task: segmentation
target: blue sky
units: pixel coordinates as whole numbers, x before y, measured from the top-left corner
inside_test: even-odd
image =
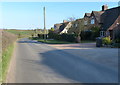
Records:
[[[92,10],[96,11],[100,11],[102,5],[107,4],[109,7],[110,8],[119,6],[117,2],[2,2],[2,20],[2,25],[0,25],[1,28],[15,28],[20,29],[20,28],[24,29],[41,28],[43,29],[43,8],[45,5],[46,9],[46,28],[48,28],[48,29],[54,26],[54,24],[59,23],[61,23],[63,20],[68,18],[69,17],[73,16],[77,18],[82,18],[86,12],[88,13],[92,11]]]

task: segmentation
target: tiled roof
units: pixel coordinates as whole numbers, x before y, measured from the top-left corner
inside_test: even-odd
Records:
[[[116,25],[120,25],[120,14],[119,16],[114,23],[110,26],[108,30],[112,30],[118,26]]]
[[[102,26],[104,30],[111,29],[112,29],[111,26],[113,26],[113,23],[114,25],[117,19],[119,20],[119,18],[118,18],[120,15],[120,6],[118,7],[114,7],[116,8],[109,9],[105,11],[102,18],[103,20],[103,26]]]
[[[85,13],[85,16],[90,17],[91,15],[91,13]]]
[[[101,24],[101,15],[105,12],[103,11],[92,11],[92,15],[93,13],[95,17],[99,24],[100,22]]]

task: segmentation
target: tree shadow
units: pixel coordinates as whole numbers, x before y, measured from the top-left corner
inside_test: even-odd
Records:
[[[102,65],[97,64],[81,58],[65,52],[60,50],[51,50],[53,51],[48,51],[44,53],[39,53],[40,57],[42,56],[43,60],[42,59],[42,64],[46,65],[47,66],[53,70],[60,75],[61,75],[69,79],[71,79],[78,82],[89,83],[112,83],[110,82],[114,83],[117,82],[117,73],[110,69],[105,67]],[[40,63],[39,61],[38,64]]]
[[[118,82],[117,78],[118,80],[118,75],[115,71],[105,67],[105,66],[97,64],[88,60],[84,59],[80,57],[77,57],[81,55],[76,56],[66,52],[62,50],[55,49],[49,50],[48,51],[46,46],[44,50],[43,47],[41,52],[41,50],[37,51],[40,59],[36,60],[32,59],[34,60],[28,60],[28,58],[25,62],[33,63],[36,64],[41,65],[41,64],[45,65],[51,69],[56,73],[59,75],[77,82],[88,83],[116,83]],[[24,41],[20,41],[17,43],[37,43],[33,41],[23,40]],[[92,49],[81,49],[85,51],[91,50]],[[39,68],[35,68],[34,70],[39,70]],[[73,49],[66,49],[68,50],[70,50],[68,51],[73,50]],[[78,51],[78,49],[74,49],[74,50]],[[91,48],[94,49],[96,48]],[[42,57],[42,61],[41,59]],[[33,66],[32,68],[34,68]]]

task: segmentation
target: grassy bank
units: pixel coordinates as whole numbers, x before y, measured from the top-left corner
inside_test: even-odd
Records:
[[[0,85],[2,82],[2,55],[0,55]]]
[[[17,38],[17,36],[11,33],[7,32],[3,30],[2,33],[2,38],[0,38],[0,41],[2,41],[0,44],[2,44],[1,49],[2,50],[1,57],[2,58],[1,61],[2,59],[1,66],[1,70],[0,68],[1,72],[0,70],[1,74],[0,77],[2,82],[4,82],[6,78],[7,72],[9,65],[12,53],[13,53],[14,45],[15,42]]]
[[[6,78],[7,73],[10,62],[11,57],[13,52],[14,46],[14,44],[12,44],[9,46],[8,47],[2,54],[2,82],[4,82]]]
[[[70,42],[63,41],[53,40],[44,40],[42,39],[37,41],[40,42],[50,44],[69,44],[73,42]]]

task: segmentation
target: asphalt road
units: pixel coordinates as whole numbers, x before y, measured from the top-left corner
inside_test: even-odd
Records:
[[[16,77],[12,79],[9,81],[8,79],[8,84],[9,82],[22,83],[113,83],[118,82],[118,76],[117,71],[111,68],[109,68],[103,65],[97,64],[94,62],[89,61],[91,60],[86,60],[80,57],[78,57],[74,55],[71,54],[73,53],[68,53],[62,50],[57,49],[46,44],[35,42],[37,41],[32,41],[28,39],[22,39],[18,41],[15,53],[15,58],[12,62],[16,62],[15,68],[12,68],[12,71],[13,69],[15,73],[12,76]],[[80,56],[82,55],[77,55]]]

